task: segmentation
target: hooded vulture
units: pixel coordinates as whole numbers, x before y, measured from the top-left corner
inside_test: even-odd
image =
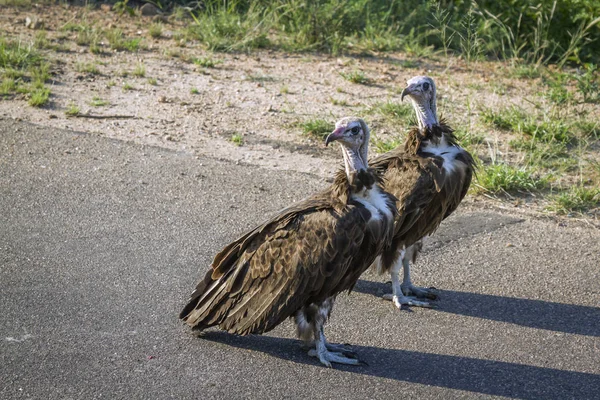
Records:
[[[335,297],[340,292],[352,289],[360,276],[391,241],[396,210],[395,198],[382,190],[379,176],[367,167],[369,130],[364,121],[358,118],[344,118],[336,123],[336,129],[326,138],[326,144],[335,141],[340,142],[346,170],[340,170],[329,188],[283,210],[271,219],[240,237],[216,255],[210,269],[196,287],[179,317],[197,331],[216,326],[230,333],[242,335],[263,333],[271,330],[287,318],[293,317],[297,326],[298,336],[308,342],[314,339],[314,347],[309,351],[309,355],[318,357],[321,363],[330,367],[332,362],[355,365],[360,363],[355,354],[342,345],[329,344],[325,339],[323,327],[331,312]]]
[[[371,166],[384,180],[384,190],[396,196],[398,213],[395,220],[394,235],[391,246],[383,252],[375,264],[379,272],[391,272],[393,294],[383,297],[392,300],[398,309],[403,305],[431,307],[429,302],[417,300],[417,298],[436,299],[435,291],[414,286],[410,278],[410,261],[414,261],[418,252],[422,246],[422,239],[435,231],[442,221],[454,211],[467,193],[474,171],[474,160],[468,152],[458,145],[452,129],[442,120],[438,120],[436,112],[436,87],[432,78],[425,76],[417,76],[407,81],[408,86],[402,91],[401,98],[409,97],[416,113],[418,125],[409,132],[403,148],[397,148],[382,155],[371,161]],[[399,273],[404,268],[404,278],[401,284]]]

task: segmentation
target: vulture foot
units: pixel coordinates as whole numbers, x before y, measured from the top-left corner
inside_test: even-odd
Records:
[[[402,292],[405,296],[413,296],[417,298],[426,298],[432,300],[436,300],[438,297],[437,291],[434,287],[428,288],[424,288],[416,286],[410,284],[406,285],[402,284],[401,286]]]
[[[335,352],[339,352],[347,355],[352,353],[352,357],[356,358],[356,354],[355,352],[351,350],[351,345],[349,344],[338,344],[326,342],[325,345],[327,350]]]
[[[436,308],[436,306],[428,302],[424,301],[417,300],[416,297],[407,296],[403,295],[398,296],[393,294],[385,294],[382,299],[393,301],[396,307],[401,310],[403,306],[411,306],[427,308]]]
[[[308,355],[312,357],[317,357],[323,365],[329,368],[333,367],[331,363],[335,363],[351,365],[358,365],[365,364],[356,357],[356,353],[347,351],[339,352],[335,351],[331,351],[326,348],[324,349],[320,349],[320,351],[313,349],[309,350]]]

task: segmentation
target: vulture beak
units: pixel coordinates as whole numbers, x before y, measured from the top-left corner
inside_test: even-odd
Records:
[[[345,130],[346,126],[340,126],[342,127],[337,127],[332,133],[327,136],[325,143],[326,147],[331,142],[339,140],[343,138],[343,134]]]
[[[416,90],[416,88],[414,85],[410,85],[403,89],[403,90],[401,93],[401,100],[402,102],[405,96],[413,94]]]

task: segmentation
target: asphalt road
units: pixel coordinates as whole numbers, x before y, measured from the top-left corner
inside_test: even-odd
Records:
[[[0,122],[0,398],[88,399],[241,398],[463,398],[500,397],[534,399],[600,399],[600,232],[589,227],[567,226],[481,209],[464,207],[446,222],[426,246],[427,250],[415,267],[414,283],[440,288],[439,309],[399,311],[379,297],[390,289],[386,278],[366,274],[351,295],[340,295],[326,332],[330,341],[351,343],[368,366],[324,368],[302,350],[288,321],[266,336],[235,337],[215,330],[196,338],[176,317],[200,275],[220,248],[270,214],[326,185],[310,175],[278,172],[87,135],[4,120]]]

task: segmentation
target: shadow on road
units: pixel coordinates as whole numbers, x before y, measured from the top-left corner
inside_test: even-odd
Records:
[[[462,390],[478,393],[526,399],[587,398],[596,391],[600,390],[600,375],[494,361],[400,350],[395,350],[361,346],[352,347],[364,361],[368,362],[369,366],[352,367],[334,364],[335,368],[353,373],[433,386]],[[300,342],[296,340],[263,336],[254,336],[240,337],[217,331],[204,332],[201,338],[226,344],[234,347],[262,352],[289,361],[321,367],[315,359],[311,358],[301,349]]]
[[[437,311],[511,323],[527,327],[588,336],[600,337],[600,308],[557,303],[543,301],[455,291],[440,290],[440,301],[435,302],[438,307]],[[359,280],[353,291],[380,297],[384,293],[391,293],[391,285],[385,283]]]

